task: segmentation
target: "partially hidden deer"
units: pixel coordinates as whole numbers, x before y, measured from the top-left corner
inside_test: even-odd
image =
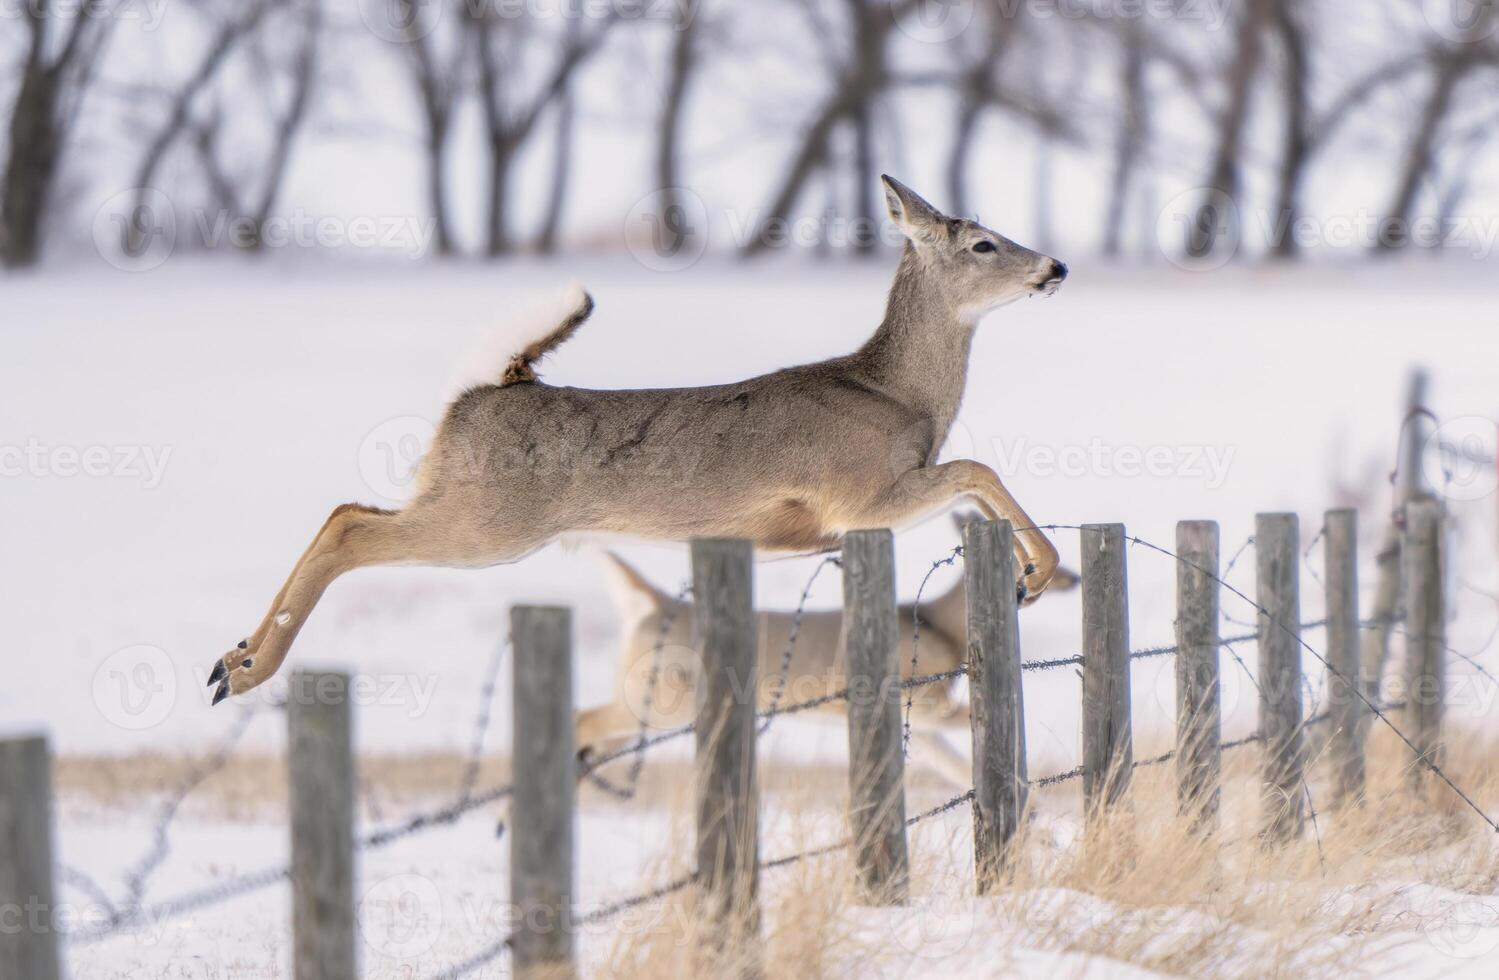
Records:
[[[901,527],[968,498],[990,519],[1007,519],[1017,528],[1018,592],[1027,604],[1043,593],[1057,569],[1057,551],[990,468],[972,460],[936,461],[962,400],[975,327],[986,313],[1026,296],[1054,294],[1068,274],[1066,266],[966,219],[947,216],[891,177],[882,177],[889,214],[906,238],[882,320],[868,341],[854,353],[722,385],[671,389],[591,390],[546,384],[537,379],[533,364],[573,334],[593,310],[587,295],[556,329],[514,356],[497,383],[474,386],[451,403],[418,470],[413,499],[397,512],[348,503],[335,508],[305,551],[255,631],[217,661],[209,677],[216,703],[261,685],[279,669],[299,631],[331,582],[352,569],[386,563],[481,567],[516,561],[566,534],[603,532],[675,541],[701,536],[749,539],[760,552],[814,552],[836,546],[848,528]]]
[[[695,720],[700,663],[693,637],[693,606],[689,599],[661,590],[618,554],[608,550],[603,556],[615,609],[622,625],[615,693],[610,702],[575,713],[575,742],[584,763],[627,745],[644,734],[689,724]],[[758,609],[757,709],[763,711],[818,699],[847,688],[842,609],[788,610]],[[923,596],[920,605],[904,602],[897,607],[900,669],[903,679],[946,675],[966,663],[967,637],[964,589],[960,581],[940,593]],[[971,725],[966,704],[955,698],[956,677],[909,690],[911,735],[932,751],[912,754],[913,763],[928,766],[955,785],[971,786],[971,762],[942,738],[944,730],[966,735]],[[1079,577],[1060,567],[1047,592],[1075,588]],[[847,700],[835,699],[819,707],[822,712],[847,713]],[[980,515],[956,512],[952,520],[960,528]]]

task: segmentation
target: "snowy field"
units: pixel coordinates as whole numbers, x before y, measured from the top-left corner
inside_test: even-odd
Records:
[[[210,708],[204,682],[215,658],[254,627],[294,561],[333,505],[352,500],[395,505],[407,490],[409,468],[479,340],[540,293],[580,276],[600,306],[581,334],[543,366],[547,381],[604,388],[715,383],[854,349],[877,324],[892,266],[723,265],[709,259],[682,273],[652,274],[625,260],[590,259],[561,266],[175,262],[147,274],[79,267],[4,281],[0,435],[7,520],[0,522],[0,637],[10,669],[0,694],[3,733],[45,730],[62,756],[205,753],[234,722],[236,707]],[[1249,535],[1256,511],[1296,511],[1308,545],[1327,506],[1360,505],[1367,570],[1384,516],[1406,372],[1415,363],[1432,371],[1432,406],[1455,441],[1471,436],[1492,453],[1499,337],[1492,327],[1499,275],[1434,264],[1188,272],[1076,265],[1061,294],[998,311],[979,330],[966,400],[949,451],[991,464],[1040,523],[1120,521],[1141,538],[1170,547],[1178,519],[1219,519],[1226,557]],[[478,571],[372,568],[337,581],[303,632],[287,666],[340,666],[365,678],[356,739],[364,751],[466,752],[484,673],[514,602],[563,602],[576,610],[578,704],[604,702],[612,688],[618,626],[592,546],[551,547],[517,566]],[[503,886],[507,852],[487,812],[369,857],[364,886],[411,874],[444,924],[412,958],[367,948],[369,976],[424,976],[496,935],[483,906]],[[287,976],[286,890],[279,888],[141,934],[72,951],[75,978]],[[854,925],[889,944],[888,975],[1152,976],[1131,965],[1028,947],[1001,910],[964,901],[930,917],[869,912]],[[1493,670],[1496,566],[1492,475],[1461,468],[1445,480],[1433,452],[1431,474],[1452,496],[1457,615],[1449,641]],[[600,806],[580,815],[580,866],[584,904],[622,896],[663,878],[667,811]],[[260,817],[184,819],[151,889],[153,898],[284,859],[285,827]],[[149,844],[150,818],[140,805],[72,806],[62,803],[61,855],[109,887]],[[1025,693],[1033,774],[1075,766],[1079,746],[1077,677],[1062,670],[1028,677]],[[1170,559],[1136,548],[1129,567],[1133,646],[1170,642],[1175,569]],[[1477,928],[1454,957],[1426,940],[1384,952],[1372,974],[1401,968],[1413,976],[1491,976],[1499,929]],[[1054,595],[1027,609],[1021,627],[1027,659],[1075,654],[1079,616],[1076,595]],[[825,718],[776,724],[761,752],[775,761],[837,763],[846,734]],[[1135,728],[1144,745],[1164,745],[1174,720],[1170,662],[1144,661],[1134,673]],[[762,848],[768,858],[840,834],[832,807],[772,810]],[[930,566],[957,542],[945,517],[897,536],[899,589],[908,600]],[[1465,664],[1455,663],[1451,725],[1493,735],[1496,690]],[[793,606],[816,562],[801,558],[760,565],[755,588],[762,607]],[[617,547],[670,592],[687,576],[685,548],[632,542]],[[968,815],[962,808],[919,832],[927,847],[964,866]],[[1254,729],[1254,688],[1225,666],[1225,737]],[[265,711],[241,741],[243,752],[279,752],[281,726]],[[487,747],[502,753],[508,741],[508,681],[503,670]],[[1314,550],[1302,580],[1307,618],[1320,614]],[[584,957],[601,963],[619,934],[606,929],[584,940]],[[983,938],[941,946],[920,930],[925,921]],[[839,582],[821,577],[811,604],[836,605]],[[1077,567],[1076,532],[1055,535],[1067,565]],[[1445,896],[1417,887],[1402,900],[1441,906]],[[940,593],[961,571],[943,568],[927,588]],[[1252,593],[1252,560],[1231,579]],[[1247,620],[1250,612],[1225,597],[1224,613]],[[868,975],[852,961],[834,972]]]

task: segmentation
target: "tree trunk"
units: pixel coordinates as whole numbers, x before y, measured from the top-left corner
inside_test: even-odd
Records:
[[[270,157],[265,169],[266,176],[253,218],[255,233],[254,249],[262,246],[262,230],[281,193],[295,141],[306,119],[316,76],[318,45],[321,28],[321,0],[308,0],[308,11],[303,25],[304,35],[293,70],[293,88],[286,111],[278,122]]]
[[[1239,228],[1219,211],[1222,203],[1237,204],[1240,192],[1240,159],[1243,136],[1248,120],[1254,81],[1258,73],[1262,50],[1261,34],[1267,0],[1248,0],[1238,31],[1235,55],[1228,74],[1228,101],[1220,118],[1216,145],[1204,196],[1188,234],[1187,253],[1197,259],[1211,254],[1222,244],[1221,237],[1225,232],[1236,236]],[[1236,239],[1228,243],[1232,248],[1239,244]]]
[[[1294,0],[1275,0],[1275,28],[1280,39],[1285,61],[1283,77],[1285,132],[1277,189],[1277,202],[1272,226],[1278,234],[1271,251],[1279,259],[1294,259],[1299,252],[1294,232],[1299,215],[1299,194],[1303,176],[1312,151],[1309,124],[1310,61],[1306,34],[1293,7]]]
[[[668,81],[657,133],[656,158],[656,183],[662,197],[661,210],[663,216],[680,206],[676,191],[680,184],[680,143],[688,89],[696,66],[695,47],[696,16],[689,16],[675,24]],[[666,238],[664,248],[673,255],[682,245],[682,222],[663,221],[661,228]]]
[[[1134,174],[1145,143],[1146,117],[1144,40],[1137,26],[1131,25],[1125,29],[1124,62],[1121,77],[1124,100],[1116,142],[1110,197],[1103,238],[1103,253],[1110,258],[1117,259],[1122,251],[1123,231]]]
[[[490,142],[487,213],[486,218],[486,254],[492,257],[503,256],[512,251],[512,243],[508,233],[507,222],[508,185],[514,148],[505,138],[492,138]]]
[[[948,202],[953,214],[964,215],[969,213],[968,200],[967,169],[983,106],[983,96],[970,84],[964,86],[947,163],[946,174],[948,189]]]
[[[769,223],[786,217],[798,199],[809,177],[826,160],[829,140],[833,129],[849,110],[839,98],[835,98],[827,104],[808,130],[776,196],[750,240],[743,245],[742,254],[746,257],[756,255],[770,247],[766,230]]]
[[[427,191],[430,209],[433,216],[436,254],[443,257],[452,255],[455,249],[447,203],[446,178],[446,151],[450,119],[445,111],[436,114],[428,113],[427,163]]]
[[[43,214],[55,176],[61,137],[57,127],[56,108],[58,93],[55,74],[38,59],[34,59],[25,67],[9,128],[9,157],[5,171],[0,210],[0,256],[7,267],[20,267],[34,264],[40,256]]]
[[[876,167],[874,163],[872,105],[865,101],[851,117],[855,147],[853,161],[852,186],[854,219],[849,228],[848,243],[852,245],[855,256],[868,257],[874,255],[879,236],[875,197]]]
[[[145,205],[155,185],[157,172],[171,147],[190,127],[192,106],[197,97],[214,78],[238,42],[252,31],[267,11],[268,3],[259,1],[244,18],[225,22],[193,71],[173,96],[167,119],[152,137],[134,175],[136,213]],[[140,226],[133,220],[125,224],[123,248],[127,254],[136,255],[144,245]],[[211,152],[216,127],[209,127],[199,134],[199,155],[207,164],[212,162]],[[208,179],[222,200],[226,195],[219,174],[211,165],[206,167]]]
[[[40,257],[44,231],[43,224],[71,118],[75,116],[87,90],[97,57],[113,25],[112,15],[91,9],[78,11],[61,45],[50,45],[48,26],[57,16],[44,0],[17,8],[26,21],[29,39],[10,119],[8,155],[0,186],[0,263],[13,268],[34,264]]]
[[[558,105],[553,166],[553,176],[542,225],[537,240],[537,251],[543,254],[551,254],[555,252],[571,171],[574,107],[574,96],[569,92],[563,95]]]
[[[1409,229],[1421,185],[1434,164],[1436,141],[1452,106],[1454,91],[1473,63],[1462,56],[1450,53],[1439,59],[1432,89],[1423,107],[1420,123],[1408,149],[1395,197],[1381,226],[1376,250],[1393,251],[1405,248],[1409,243]]]

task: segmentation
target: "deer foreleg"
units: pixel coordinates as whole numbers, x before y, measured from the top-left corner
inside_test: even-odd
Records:
[[[971,460],[959,460],[930,467],[922,467],[904,472],[877,503],[869,517],[870,526],[905,523],[948,506],[957,498],[970,498],[990,520],[1005,519],[1016,529],[1016,557],[1020,562],[1019,577],[1024,589],[1023,602],[1033,602],[1049,584],[1057,569],[1059,558],[1056,549],[1019,505],[990,468]]]

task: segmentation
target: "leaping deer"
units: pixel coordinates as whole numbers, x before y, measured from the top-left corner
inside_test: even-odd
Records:
[[[451,403],[418,472],[414,499],[399,512],[349,504],[337,506],[302,556],[255,632],[218,661],[209,678],[214,703],[255,688],[278,671],[300,629],[332,580],[353,569],[382,563],[480,567],[516,561],[569,532],[606,532],[673,540],[702,536],[745,537],[761,550],[803,552],[832,548],[847,528],[903,526],[969,497],[989,519],[1006,519],[1016,526],[1022,600],[1031,603],[1047,587],[1057,569],[1058,554],[990,468],[970,459],[936,463],[963,396],[974,328],[985,313],[1028,295],[1053,295],[1068,274],[1064,263],[1021,246],[972,221],[946,216],[902,184],[882,176],[890,216],[907,238],[882,320],[872,337],[852,354],[720,386],[650,390],[592,390],[552,386],[536,380],[533,364],[574,333],[593,310],[588,297],[554,331],[516,355],[498,383],[473,387]]]

